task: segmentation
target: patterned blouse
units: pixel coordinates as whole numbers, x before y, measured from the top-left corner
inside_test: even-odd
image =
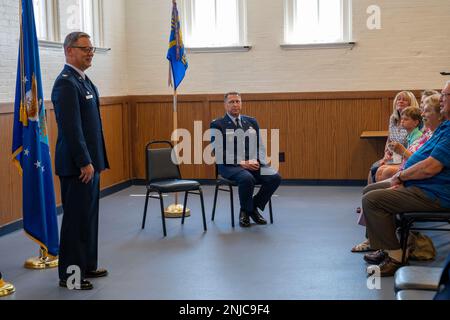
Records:
[[[412,153],[414,153],[421,147],[430,139],[433,134],[433,132],[429,129],[427,127],[423,133],[423,135],[419,138],[414,141],[408,148],[408,151]],[[405,162],[406,164],[407,159],[404,158],[399,170],[403,170],[404,168]]]
[[[407,147],[407,138],[408,132],[403,128],[399,125],[396,125],[393,116],[390,117],[389,126],[389,136],[388,140],[392,142],[398,142],[402,144],[403,146]]]

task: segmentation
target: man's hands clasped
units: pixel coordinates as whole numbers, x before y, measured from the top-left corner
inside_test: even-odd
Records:
[[[91,164],[87,165],[87,166],[80,168],[81,174],[79,177],[83,183],[87,184],[88,183],[92,180],[95,171],[93,165]]]
[[[258,161],[256,160],[250,160],[246,161],[241,161],[240,164],[243,168],[252,171],[256,171],[260,169],[260,165]]]

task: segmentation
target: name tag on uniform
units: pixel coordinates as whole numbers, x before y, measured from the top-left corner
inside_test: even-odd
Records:
[[[87,95],[86,98],[87,100],[92,99],[93,99],[93,95]]]

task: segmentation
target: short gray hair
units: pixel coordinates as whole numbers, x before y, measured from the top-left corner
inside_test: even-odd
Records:
[[[91,38],[90,35],[84,32],[77,31],[75,32],[69,33],[66,37],[64,41],[64,49],[66,52],[67,48],[68,48],[74,45],[79,39],[84,37],[89,39]]]
[[[233,91],[225,93],[224,98],[224,102],[226,102],[228,98],[228,96],[233,95],[235,95],[241,97],[240,93],[235,91]]]

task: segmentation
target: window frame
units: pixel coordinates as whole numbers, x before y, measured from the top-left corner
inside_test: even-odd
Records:
[[[250,50],[251,48],[247,41],[247,0],[236,0],[238,4],[237,6],[238,24],[238,39],[237,43],[226,45],[216,45],[194,46],[190,45],[186,40],[192,32],[193,20],[193,2],[197,0],[180,0],[178,7],[182,25],[183,37],[186,51],[195,53],[204,52],[237,52]]]
[[[342,38],[340,41],[330,42],[321,42],[319,41],[315,42],[301,43],[289,42],[287,41],[294,30],[296,16],[295,16],[297,0],[284,0],[284,35],[283,42],[280,46],[285,49],[302,49],[325,48],[352,48],[356,44],[353,40],[352,23],[352,0],[341,0],[341,7],[342,29]]]
[[[52,48],[62,48],[64,39],[61,39],[60,31],[59,0],[40,0],[44,2],[46,16],[44,17],[45,27],[47,34],[47,38],[38,38],[39,45],[43,47]],[[94,46],[98,47],[99,51],[108,51],[111,49],[105,47],[104,39],[103,12],[104,14],[103,5],[103,0],[92,0],[93,30],[91,37]]]

